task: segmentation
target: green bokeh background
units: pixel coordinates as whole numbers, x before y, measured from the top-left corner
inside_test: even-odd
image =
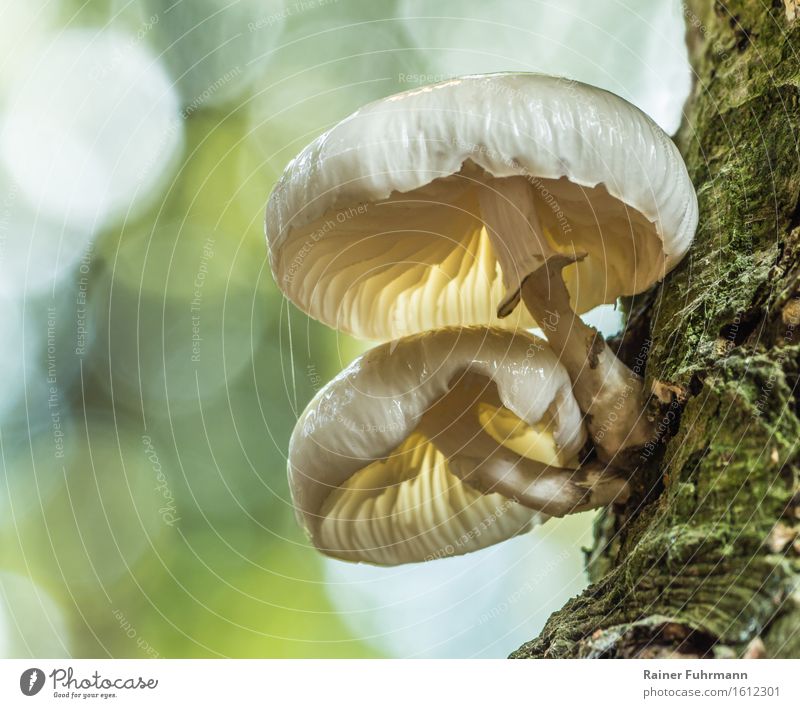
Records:
[[[294,520],[286,480],[286,449],[294,422],[315,391],[366,347],[313,322],[285,302],[271,277],[263,236],[263,213],[269,191],[285,165],[306,143],[365,102],[451,75],[475,70],[528,69],[567,74],[600,83],[657,111],[669,129],[678,120],[682,89],[668,73],[656,81],[648,58],[660,42],[680,46],[680,11],[672,2],[561,3],[505,1],[487,16],[488,3],[431,3],[428,12],[451,19],[415,19],[421,5],[383,0],[233,1],[211,0],[2,0],[0,119],[14,111],[14,89],[57,39],[80,29],[87,44],[94,34],[116,33],[122,58],[111,56],[105,68],[113,74],[128,53],[144,53],[168,79],[180,111],[170,129],[175,151],[155,152],[162,180],[143,203],[131,192],[130,207],[99,223],[71,266],[34,291],[24,284],[2,293],[4,402],[0,409],[0,657],[283,657],[504,656],[540,627],[549,613],[584,586],[581,546],[588,544],[591,514],[550,523],[529,536],[464,560],[434,562],[427,568],[381,571],[327,561],[311,550]],[[23,249],[51,215],[5,164],[0,236]],[[59,247],[69,249],[63,218],[21,261],[29,274],[41,273]],[[86,297],[86,347],[78,354],[78,307]],[[29,229],[14,226],[15,210],[40,216]],[[192,310],[200,271],[203,275],[199,306]],[[559,52],[538,48],[544,42],[561,42]],[[68,131],[70,115],[54,114]],[[202,339],[194,350],[195,325]]]

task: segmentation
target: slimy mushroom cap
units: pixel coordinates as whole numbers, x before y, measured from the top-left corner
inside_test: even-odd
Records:
[[[650,288],[680,261],[691,243],[697,223],[697,199],[678,150],[668,136],[640,110],[610,92],[565,79],[534,74],[497,74],[460,78],[394,95],[363,107],[305,148],[289,165],[270,197],[265,220],[272,270],[280,287],[299,308],[330,326],[363,338],[385,340],[442,326],[480,324],[511,328],[533,326],[531,315],[519,307],[505,320],[498,319],[497,308],[518,294],[521,281],[541,264],[540,251],[587,255],[564,269],[563,274],[576,313]],[[498,203],[508,215],[510,205],[531,223],[531,232],[517,228],[495,229],[491,212]]]
[[[480,470],[476,473],[475,444],[491,447],[477,450],[482,460],[530,460],[532,464],[577,467],[576,458],[587,437],[566,373],[544,343],[530,335],[485,328],[451,328],[405,338],[370,350],[319,391],[297,422],[289,448],[289,482],[297,515],[317,548],[331,556],[383,565],[393,565],[467,553],[514,536],[549,518],[494,490]],[[543,476],[536,493],[555,499],[575,493],[567,480]],[[504,472],[510,481],[516,473],[510,465]]]

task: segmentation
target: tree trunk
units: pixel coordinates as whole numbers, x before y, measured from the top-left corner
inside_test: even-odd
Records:
[[[701,222],[691,253],[661,287],[629,304],[629,328],[619,345],[621,357],[631,363],[646,358],[647,383],[655,387],[662,442],[640,456],[634,496],[626,506],[606,510],[596,524],[594,549],[586,556],[592,586],[551,617],[540,636],[514,652],[513,657],[800,657],[800,325],[800,157],[797,138],[800,125],[800,0],[692,0],[683,6],[695,84],[677,140],[697,190]]]

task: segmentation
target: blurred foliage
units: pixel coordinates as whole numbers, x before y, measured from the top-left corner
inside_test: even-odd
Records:
[[[296,419],[314,392],[368,345],[335,334],[287,305],[273,281],[264,245],[263,214],[268,193],[285,165],[306,143],[367,101],[427,83],[438,67],[439,49],[420,42],[416,26],[393,0],[61,0],[4,0],[10,21],[0,25],[0,120],[8,140],[0,155],[0,355],[4,394],[0,403],[0,656],[235,657],[354,657],[387,655],[502,656],[518,644],[513,628],[532,636],[549,612],[584,585],[579,548],[588,520],[548,525],[527,540],[516,563],[507,552],[475,556],[463,572],[436,565],[392,572],[328,563],[310,549],[294,521],[285,474],[288,439]],[[537,594],[486,621],[479,618],[528,583],[542,547],[561,564],[546,587],[537,575]],[[415,599],[401,611],[381,600],[386,585]],[[455,607],[473,631],[461,639],[452,617],[445,629],[438,618]],[[502,5],[532,23],[541,12],[523,1]],[[447,57],[447,71],[458,70],[458,52]],[[72,208],[70,193],[81,196],[80,214]],[[492,578],[492,583],[475,590],[475,577]],[[24,154],[8,135],[26,138]],[[489,44],[493,33],[472,33]]]

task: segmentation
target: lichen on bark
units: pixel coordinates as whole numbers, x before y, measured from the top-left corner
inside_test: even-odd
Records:
[[[629,303],[630,324],[619,346],[622,359],[647,358],[646,379],[660,393],[656,399],[662,442],[640,455],[633,497],[625,506],[606,510],[595,525],[595,547],[586,557],[592,585],[551,617],[540,636],[515,652],[512,657],[800,657],[800,150],[800,20],[794,0],[716,2],[695,0],[683,6],[695,83],[677,140],[698,193],[701,220],[692,252],[658,289]]]

